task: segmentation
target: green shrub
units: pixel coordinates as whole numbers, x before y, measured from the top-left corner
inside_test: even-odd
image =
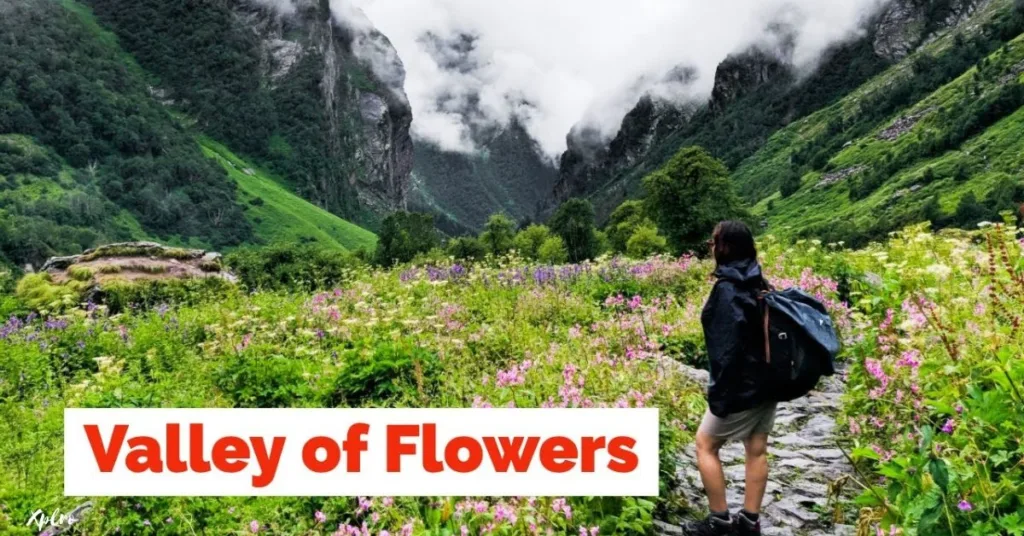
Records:
[[[87,282],[92,280],[94,273],[92,269],[88,267],[76,265],[71,265],[67,270],[68,275],[73,279],[77,281]]]
[[[109,264],[111,265],[104,265],[99,268],[99,273],[104,274],[117,274],[122,272],[122,267],[119,265]]]
[[[558,236],[552,236],[544,241],[537,251],[537,260],[543,263],[552,264],[564,264],[568,259],[569,255],[563,239]]]
[[[439,361],[433,352],[410,344],[384,343],[377,345],[369,356],[359,349],[348,352],[344,365],[335,380],[333,389],[326,401],[329,406],[361,406],[370,403],[378,404],[399,401],[424,403],[435,388],[441,369]]]
[[[227,265],[239,279],[240,283],[249,289],[278,290],[292,289],[299,290],[310,290],[324,288],[341,284],[358,268],[365,264],[358,255],[324,247],[314,244],[295,244],[280,243],[265,247],[241,249],[230,254],[224,259]]]
[[[237,290],[234,284],[218,277],[209,277],[205,278],[134,281],[114,281],[103,286],[98,300],[107,305],[112,314],[131,308],[148,309],[163,304],[195,304],[220,299]]]
[[[73,280],[63,284],[54,283],[50,274],[45,272],[41,273],[26,274],[18,283],[14,295],[30,309],[47,313],[59,312],[76,306],[80,303],[82,295],[87,285],[79,281]]]
[[[215,375],[214,383],[237,408],[283,408],[297,406],[300,402],[311,398],[313,390],[309,382],[305,379],[302,361],[278,355],[263,357],[254,357],[243,354],[239,354],[232,358]]]

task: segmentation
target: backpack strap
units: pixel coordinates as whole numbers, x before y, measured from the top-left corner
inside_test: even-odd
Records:
[[[771,364],[770,337],[770,322],[769,307],[766,298],[767,294],[775,290],[773,286],[765,279],[762,279],[762,289],[758,292],[757,297],[758,301],[762,304],[763,310],[763,322],[764,344],[765,358],[767,363]]]

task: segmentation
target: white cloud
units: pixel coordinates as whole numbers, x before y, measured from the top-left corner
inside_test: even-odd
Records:
[[[784,21],[797,32],[793,58],[798,65],[810,66],[828,44],[854,36],[866,14],[888,0],[505,0],[331,0],[337,16],[346,19],[350,1],[395,45],[406,71],[406,88],[414,113],[413,134],[451,150],[472,150],[471,129],[484,124],[504,124],[517,117],[552,158],[565,149],[565,136],[576,123],[583,123],[610,137],[616,132],[622,117],[646,90],[683,101],[710,95],[716,66],[729,54],[765,41],[769,22]],[[462,34],[475,37],[471,51],[437,53],[436,40],[451,42]],[[698,76],[689,84],[665,82],[664,75],[678,66],[692,66]],[[461,58],[466,69],[451,69],[451,62]]]

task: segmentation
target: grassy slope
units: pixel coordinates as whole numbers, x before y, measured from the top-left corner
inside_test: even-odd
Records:
[[[783,236],[817,226],[832,224],[867,226],[880,218],[913,219],[920,208],[931,196],[937,196],[944,212],[951,213],[964,192],[974,191],[980,199],[1001,176],[1020,174],[1022,162],[1020,155],[1024,145],[1024,111],[1019,110],[962,144],[960,148],[935,157],[915,160],[893,175],[868,197],[851,202],[845,181],[825,188],[816,187],[823,174],[817,171],[804,174],[800,191],[785,200],[777,193],[761,199],[754,209],[755,214],[766,219],[772,230]],[[944,132],[950,125],[940,123],[933,110],[952,107],[965,99],[975,98],[966,90],[978,69],[972,68],[919,102],[879,122],[869,134],[853,140],[830,159],[828,169],[837,170],[880,162],[888,154],[909,150],[922,134]],[[774,134],[763,149],[743,163],[733,175],[737,183],[749,185],[780,175],[791,167],[790,159],[803,143],[824,131],[834,119],[856,115],[861,100],[876,92],[885,91],[897,78],[909,75],[914,55],[869,82],[843,99]],[[892,141],[878,139],[877,135],[899,118],[933,108],[911,131]],[[1012,41],[1005,51],[998,51],[989,57],[992,63],[1008,69],[1024,59],[1024,39],[1024,35]],[[925,47],[919,54],[934,54],[954,44],[951,33]],[[959,182],[951,176],[960,164],[972,170],[969,180]],[[997,88],[995,80],[986,80],[981,84],[982,94]],[[922,178],[925,168],[931,168],[937,179],[927,182]],[[989,5],[989,11],[1005,8],[1006,1]],[[1022,83],[1019,78],[1008,83]]]
[[[325,246],[332,246],[344,249],[375,248],[376,237],[373,233],[340,218],[295,195],[267,174],[237,157],[221,144],[201,136],[199,142],[205,154],[222,165],[239,187],[240,202],[245,203],[247,216],[253,224],[258,236],[269,242],[294,242],[314,240]],[[262,200],[262,204],[252,202],[257,198]],[[252,175],[245,173],[245,169],[252,170]]]
[[[239,197],[246,209],[247,216],[254,226],[257,237],[267,242],[293,242],[315,240],[323,245],[342,249],[373,248],[376,243],[376,237],[373,233],[346,221],[298,197],[266,174],[236,156],[221,144],[204,137],[199,140],[205,155],[219,162],[239,186]],[[117,50],[128,68],[139,76],[147,79],[151,76],[140,67],[133,57],[121,48],[117,36],[104,28],[96,19],[90,8],[74,0],[62,0],[62,5],[79,16],[85,25],[104,43]],[[185,126],[194,123],[189,118],[179,113],[171,113]],[[263,199],[263,205],[254,205],[247,202],[255,198]],[[243,173],[242,169],[252,169],[256,173],[251,176]]]

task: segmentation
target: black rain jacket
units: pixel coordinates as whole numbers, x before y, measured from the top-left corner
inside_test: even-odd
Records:
[[[714,273],[717,280],[701,315],[710,366],[710,380],[708,388],[708,402],[712,414],[723,418],[731,414],[751,409],[769,401],[770,396],[761,384],[766,365],[765,358],[762,307],[758,300],[758,292],[765,287],[760,266],[754,258],[719,266]]]

